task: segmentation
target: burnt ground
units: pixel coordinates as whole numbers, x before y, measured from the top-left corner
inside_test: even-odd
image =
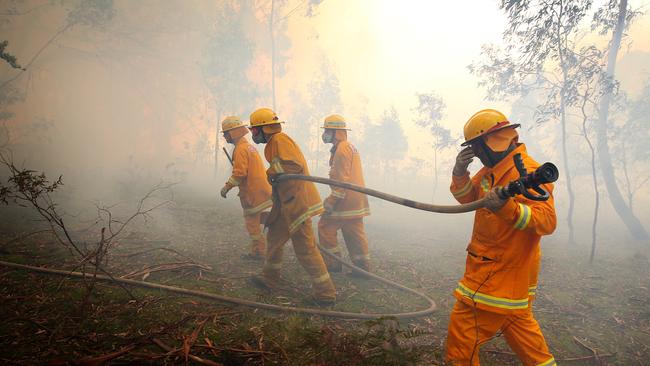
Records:
[[[111,359],[110,364],[138,363],[167,364],[181,363],[238,365],[287,364],[305,365],[394,364],[441,364],[449,312],[454,301],[451,293],[463,271],[465,242],[471,228],[469,218],[455,221],[420,215],[411,220],[411,211],[396,209],[374,202],[375,215],[366,221],[376,273],[426,293],[436,300],[439,309],[429,317],[397,322],[393,320],[353,321],[256,310],[154,290],[131,288],[127,291],[113,284],[99,281],[89,293],[90,282],[0,267],[0,362],[8,364],[101,364],[101,355]],[[555,358],[563,365],[646,365],[650,359],[650,268],[647,250],[642,245],[626,254],[598,256],[594,264],[589,264],[583,248],[568,248],[557,236],[544,240],[544,258],[535,312]],[[277,292],[264,293],[249,287],[248,278],[259,270],[261,264],[240,259],[248,243],[238,203],[233,199],[217,201],[187,194],[178,196],[168,205],[155,211],[150,219],[132,224],[113,245],[105,268],[114,275],[283,305],[313,307],[307,276],[296,261],[289,244],[285,252],[284,284]],[[47,232],[13,240],[44,227],[25,210],[5,210],[0,228],[0,260],[63,269],[74,269],[78,261]],[[371,280],[354,278],[346,274],[333,275],[340,296],[334,310],[368,312],[413,311],[427,305],[421,300]],[[501,336],[483,346],[480,354],[483,365],[519,365]],[[68,220],[78,242],[92,243],[99,237],[99,227],[75,215]],[[115,207],[116,215],[128,213],[128,208]]]

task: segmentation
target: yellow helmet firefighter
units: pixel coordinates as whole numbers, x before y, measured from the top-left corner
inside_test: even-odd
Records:
[[[222,132],[226,132],[239,127],[244,127],[243,123],[238,117],[234,116],[227,116],[222,122]]]
[[[225,198],[229,190],[235,187],[239,188],[239,198],[243,209],[245,224],[251,240],[249,252],[242,257],[246,259],[260,260],[264,258],[266,242],[261,230],[262,218],[265,210],[272,206],[271,195],[271,187],[267,181],[263,162],[257,151],[248,141],[245,136],[249,131],[239,118],[234,116],[228,116],[222,122],[222,132],[227,142],[234,145],[232,157],[232,174],[221,190],[221,196]]]
[[[475,142],[480,138],[483,137],[487,145],[492,149],[496,151],[504,151],[509,146],[503,146],[500,139],[497,141],[490,136],[499,130],[510,129],[513,131],[506,134],[511,135],[516,135],[514,128],[520,127],[520,124],[511,124],[504,114],[494,109],[485,109],[476,113],[468,120],[464,126],[464,132],[465,142],[460,145],[467,146]]]
[[[324,123],[322,127],[320,127],[324,129],[343,130],[347,130],[349,131],[351,129],[346,128],[346,122],[344,118],[340,115],[336,114],[332,114],[324,119]]]
[[[321,245],[340,257],[342,253],[342,248],[338,243],[337,234],[341,230],[351,260],[357,266],[367,271],[370,270],[368,242],[364,228],[363,218],[370,214],[367,196],[360,193],[336,187],[331,187],[331,192],[324,202],[325,211],[320,219],[318,227],[319,239]],[[335,180],[360,186],[365,186],[363,175],[360,154],[353,144],[347,138],[347,127],[345,119],[336,113],[324,118],[322,141],[331,144],[329,164],[330,168],[329,177]],[[325,256],[325,262],[330,272],[342,272],[342,264]],[[360,273],[351,272],[356,275]]]
[[[254,142],[258,144],[267,142],[271,135],[281,131],[281,125],[279,125],[285,121],[280,121],[275,112],[269,108],[259,108],[250,115],[250,124],[249,128],[252,134]]]
[[[518,155],[526,169],[534,170],[540,165],[526,152],[526,146],[518,141],[518,135],[515,129],[520,125],[510,123],[504,114],[492,109],[485,109],[474,114],[464,126],[465,146],[458,154],[452,174],[450,190],[455,199],[462,204],[483,200],[483,207],[476,210],[470,242],[467,248],[465,273],[454,291],[456,302],[451,312],[448,330],[445,362],[455,365],[478,365],[479,361],[477,344],[501,331],[505,334],[509,344],[525,365],[557,365],[531,309],[531,305],[536,293],[541,257],[540,240],[543,235],[550,235],[555,229],[557,220],[552,193],[546,201],[531,200],[521,197],[503,198],[499,193],[503,186],[520,177],[513,158]],[[483,166],[472,176],[467,169],[474,157],[478,157]],[[545,184],[544,189],[551,193],[554,185]]]
[[[239,117],[233,116],[227,116],[222,122],[222,131],[224,138],[228,143],[232,143],[248,133],[248,131],[243,123]]]
[[[336,114],[332,114],[324,119],[324,122],[321,128],[324,129],[322,136],[323,143],[335,143],[338,141],[342,141],[347,139],[347,133],[350,129],[347,128],[345,119],[340,115]]]
[[[311,218],[324,210],[318,191],[312,182],[294,180],[275,184],[273,198],[275,203],[266,221],[268,246],[265,264],[261,275],[252,277],[251,281],[255,286],[267,289],[277,287],[280,281],[280,271],[282,267],[284,245],[290,238],[299,262],[310,276],[316,302],[324,304],[332,304],[336,298],[336,291],[322,257],[315,244]],[[269,180],[273,180],[283,173],[309,175],[307,163],[297,143],[282,131],[281,122],[275,112],[268,108],[260,108],[250,115],[250,128],[254,141],[259,144],[266,144],[264,151],[265,158],[270,165],[266,172]]]

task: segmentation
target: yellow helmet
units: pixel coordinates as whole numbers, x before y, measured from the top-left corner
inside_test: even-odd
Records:
[[[268,125],[275,124],[284,123],[283,121],[279,121],[278,117],[274,111],[268,108],[260,108],[253,112],[250,116],[250,127],[255,127]]]
[[[325,129],[344,130],[351,130],[346,128],[346,123],[344,118],[340,115],[336,114],[333,114],[325,118],[323,127],[320,127]]]
[[[227,116],[222,122],[222,132],[227,132],[227,131],[235,129],[235,128],[244,127],[243,123],[238,117],[234,116]]]
[[[503,113],[493,109],[485,109],[476,113],[468,120],[464,126],[464,132],[465,142],[460,145],[466,146],[479,137],[484,136],[505,128],[516,128],[520,126],[520,124],[511,124]]]

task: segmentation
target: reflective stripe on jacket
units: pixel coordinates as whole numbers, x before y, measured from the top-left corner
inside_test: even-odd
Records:
[[[556,228],[556,217],[552,192],[553,184],[547,184],[542,186],[552,194],[548,201],[532,201],[520,195],[508,200],[496,214],[487,209],[476,210],[472,237],[467,248],[466,271],[454,293],[458,299],[470,305],[475,304],[479,308],[501,313],[515,312],[527,309],[530,299],[535,295],[541,255],[540,244],[540,236],[551,234]],[[506,186],[510,181],[520,178],[512,157],[519,152],[529,173],[540,165],[527,155],[525,145],[520,144],[493,168],[484,167],[470,179],[469,174],[452,177],[451,192],[460,203],[467,203],[482,198],[495,186]]]
[[[241,137],[236,143],[233,153],[233,165],[232,174],[227,184],[239,187],[239,195],[241,203],[244,210],[244,216],[252,215],[262,211],[272,206],[271,195],[271,187],[267,180],[264,167],[262,160],[254,146],[251,145],[245,137]]]
[[[365,185],[361,164],[360,156],[356,148],[345,139],[333,147],[331,151],[331,155],[329,163],[330,167],[329,177],[332,179],[364,187]],[[365,194],[336,187],[331,187],[331,194],[325,201],[332,206],[333,210],[329,216],[334,218],[349,219],[354,219],[370,215],[368,200]]]
[[[323,206],[317,190],[313,182],[297,180],[290,180],[278,184],[273,198],[274,202],[273,208],[267,220],[267,224],[271,224],[280,217],[287,222],[290,233],[294,233],[305,220],[323,212]],[[265,148],[265,158],[270,164],[267,174],[268,178],[283,173],[310,175],[307,164],[299,147],[288,135],[281,132],[272,135]]]

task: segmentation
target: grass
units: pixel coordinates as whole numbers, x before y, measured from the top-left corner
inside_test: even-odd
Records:
[[[155,337],[173,348],[180,348],[196,334],[191,354],[227,365],[285,364],[300,365],[372,365],[441,364],[449,312],[454,302],[451,293],[464,268],[464,242],[469,232],[430,225],[408,227],[408,236],[395,224],[391,226],[373,218],[368,221],[374,272],[424,292],[436,300],[440,309],[430,317],[399,322],[389,319],[368,322],[348,321],[240,308],[151,290],[131,289],[138,301],[133,301],[121,288],[108,284],[99,284],[86,306],[81,305],[86,291],[83,282],[0,268],[0,361],[7,363],[67,362],[109,353],[129,345],[135,345],[136,349],[113,361],[173,364],[184,361],[183,352],[166,353],[152,342]],[[588,356],[592,353],[576,342],[575,337],[601,353],[616,354],[606,359],[608,364],[620,365],[639,364],[650,358],[649,267],[647,257],[601,257],[591,266],[574,253],[567,254],[560,243],[551,238],[545,241],[545,253],[535,311],[551,350],[557,359]],[[283,290],[269,294],[259,292],[248,285],[247,278],[260,270],[260,263],[239,260],[248,245],[239,207],[229,202],[215,207],[208,201],[177,201],[173,206],[157,212],[152,220],[132,228],[128,238],[119,242],[112,253],[107,267],[114,273],[121,275],[152,265],[182,260],[174,253],[158,250],[134,256],[129,255],[156,247],[167,247],[212,267],[212,271],[183,270],[152,273],[145,280],[160,283],[284,305],[313,307],[308,278],[296,261],[288,243],[285,258]],[[345,274],[334,274],[339,300],[333,309],[344,311],[375,312],[411,311],[426,306],[420,299],[370,280],[352,278]],[[44,233],[2,247],[0,260],[68,268],[71,264],[66,251],[59,247]],[[482,347],[481,358],[483,365],[514,365],[519,364],[503,340],[499,338]],[[4,242],[18,234],[31,230],[28,224],[7,222],[0,225]],[[432,231],[445,240],[431,244]],[[593,360],[570,362],[576,365],[593,365]]]

